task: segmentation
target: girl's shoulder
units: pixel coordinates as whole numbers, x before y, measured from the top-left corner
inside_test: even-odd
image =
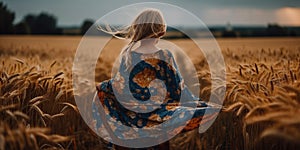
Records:
[[[168,57],[173,57],[173,55],[171,51],[167,49],[163,49],[161,50],[164,55]]]

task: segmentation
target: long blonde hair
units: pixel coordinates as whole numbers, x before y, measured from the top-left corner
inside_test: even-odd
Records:
[[[99,27],[100,30],[107,33],[112,35],[117,38],[122,39],[130,39],[130,41],[126,47],[121,53],[122,58],[124,58],[126,69],[129,69],[131,65],[131,53],[130,53],[134,45],[139,41],[146,38],[159,38],[166,34],[166,25],[163,17],[161,12],[159,10],[155,9],[148,9],[150,8],[143,10],[134,20],[131,24],[130,26],[124,27],[124,28],[120,30],[112,31],[112,30],[108,24],[105,29]]]

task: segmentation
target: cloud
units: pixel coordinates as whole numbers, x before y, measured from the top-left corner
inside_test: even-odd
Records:
[[[268,23],[273,22],[276,20],[276,16],[274,14],[275,10],[269,9],[260,9],[254,8],[256,9],[246,8],[212,8],[204,11],[204,12],[201,16],[206,23],[214,25],[225,24],[228,22],[232,24],[245,25],[264,25]]]
[[[275,14],[276,18],[276,22],[281,25],[299,26],[300,26],[300,8],[286,7],[282,8],[279,8],[281,9],[276,10]]]

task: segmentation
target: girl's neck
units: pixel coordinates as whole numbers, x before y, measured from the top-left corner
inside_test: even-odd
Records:
[[[140,40],[141,44],[141,46],[144,45],[156,45],[158,41],[158,39],[156,38],[148,38]]]
[[[148,39],[144,39],[139,42],[141,42],[139,47],[136,49],[135,50],[136,52],[147,53],[152,53],[157,51],[158,50],[160,49],[157,47],[156,46],[157,42],[158,44],[158,39],[154,38],[150,38]]]

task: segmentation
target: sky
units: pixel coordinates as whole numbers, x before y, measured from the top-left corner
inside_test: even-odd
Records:
[[[190,12],[202,20],[207,26],[218,25],[225,25],[229,23],[233,25],[260,26],[265,26],[269,23],[276,23],[283,26],[300,26],[300,0],[163,0],[159,1],[151,1],[154,2],[160,2],[172,4],[182,8]],[[135,3],[144,2],[146,0],[0,0],[5,3],[10,10],[14,11],[16,16],[15,23],[21,21],[24,16],[28,14],[38,14],[42,12],[46,12],[57,17],[58,21],[58,26],[80,26],[84,20],[87,19],[97,20],[106,14],[123,6]],[[172,19],[181,22],[188,22],[187,18],[174,15]],[[113,20],[121,20],[125,17],[121,15]],[[167,9],[163,11],[169,11]]]

